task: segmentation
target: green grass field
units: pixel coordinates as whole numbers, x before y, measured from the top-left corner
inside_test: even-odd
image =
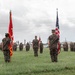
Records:
[[[45,47],[43,54],[40,54],[40,52],[38,57],[34,57],[33,50],[31,50],[28,52],[24,51],[26,50],[20,51],[18,51],[14,52],[12,58],[11,57],[12,61],[9,63],[5,63],[4,60],[3,54],[1,50],[0,53],[0,75],[75,75],[75,52],[70,52],[72,51],[65,52],[62,50],[60,54],[58,56],[58,62],[56,63],[51,62],[50,56],[49,54],[49,50],[48,48],[46,49]]]

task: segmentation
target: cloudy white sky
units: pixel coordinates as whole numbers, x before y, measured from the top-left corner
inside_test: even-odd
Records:
[[[44,43],[47,42],[47,39],[50,34],[51,36],[51,29],[54,29],[55,28],[56,20],[56,8],[58,8],[59,21],[60,29],[60,40],[61,42],[66,40],[69,41],[75,41],[75,14],[75,0],[0,0],[0,43],[2,39],[3,38],[5,33],[8,32],[9,18],[9,13],[10,9],[12,12],[13,28],[14,37],[14,41],[18,41],[18,40],[23,43],[24,39],[29,42],[33,40],[35,35],[37,35],[39,39],[39,37],[39,35]]]

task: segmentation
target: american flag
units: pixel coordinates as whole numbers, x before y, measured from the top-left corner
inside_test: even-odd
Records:
[[[57,13],[56,22],[56,26],[55,31],[56,35],[60,38],[60,36],[59,25],[58,13],[58,9],[57,8]],[[60,52],[60,42],[58,42],[58,49],[57,47],[58,51],[58,55]]]

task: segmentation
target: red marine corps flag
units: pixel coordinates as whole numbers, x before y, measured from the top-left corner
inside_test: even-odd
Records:
[[[41,40],[40,36],[39,39],[39,43],[40,45]]]
[[[57,13],[56,22],[56,26],[55,31],[56,35],[60,38],[60,36],[59,25],[58,13],[58,9],[57,8]],[[60,52],[60,42],[58,42],[58,55]]]
[[[10,19],[9,23],[8,32],[10,36],[11,40],[11,44],[9,45],[10,55],[11,57],[13,53],[13,47],[12,49],[13,43],[13,29],[12,18],[12,14],[10,10]]]
[[[40,39],[40,36],[38,40],[39,42],[39,49],[40,47],[41,37]]]

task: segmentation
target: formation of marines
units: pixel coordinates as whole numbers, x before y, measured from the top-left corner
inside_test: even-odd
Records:
[[[57,62],[58,60],[58,56],[57,45],[59,41],[59,37],[55,34],[55,30],[52,30],[52,36],[51,34],[48,38],[49,44],[48,42],[50,53],[51,61],[53,62]],[[0,49],[3,51],[5,62],[10,62],[10,52],[8,46],[10,44],[11,40],[9,37],[9,35],[7,32],[5,35],[5,38],[2,39],[2,43],[0,45]],[[37,57],[38,55],[38,50],[40,50],[40,53],[43,53],[43,44],[41,40],[39,44],[39,39],[38,41],[37,36],[35,36],[35,40],[34,38],[32,42],[32,47],[34,52],[34,56]],[[63,49],[64,51],[68,51],[69,47],[70,49],[70,51],[75,51],[75,43],[73,42],[72,41],[69,45],[67,42],[64,42],[63,45]],[[29,51],[30,49],[30,44],[27,42],[25,46],[26,51]],[[17,47],[18,45],[15,43],[13,43],[13,51],[17,51]],[[22,51],[24,47],[22,46],[24,46],[23,43],[20,43],[19,45],[19,50]],[[60,45],[61,45],[61,44],[60,43]],[[60,49],[61,49],[61,48],[60,47]]]
[[[63,49],[64,51],[68,51],[70,48],[70,51],[75,51],[75,43],[73,42],[69,42],[71,43],[64,42],[63,45]]]

